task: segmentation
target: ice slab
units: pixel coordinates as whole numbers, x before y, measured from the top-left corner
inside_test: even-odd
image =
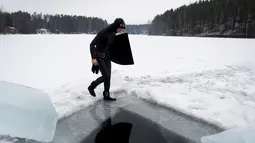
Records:
[[[0,123],[0,135],[29,139],[38,141],[43,142],[48,142],[52,141],[54,136],[57,122],[57,113],[49,98],[47,94],[39,90],[29,87],[7,82],[0,81],[0,116],[1,114]]]
[[[255,143],[255,125],[252,126],[242,127],[241,127],[228,130],[225,131],[220,133],[207,136],[202,137],[201,139],[202,143]]]

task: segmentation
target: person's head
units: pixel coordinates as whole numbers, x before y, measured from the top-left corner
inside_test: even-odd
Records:
[[[126,28],[126,26],[124,20],[121,18],[116,18],[114,22],[115,26],[116,24],[117,30],[116,31],[117,33],[122,31],[122,30]]]
[[[110,25],[109,30],[113,32],[118,33],[122,31],[122,30],[126,28],[126,26],[124,20],[121,18],[116,18],[112,24]]]

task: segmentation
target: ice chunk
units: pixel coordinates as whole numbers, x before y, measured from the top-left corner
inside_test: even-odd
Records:
[[[255,143],[255,126],[250,126],[246,127],[243,127],[227,130],[223,132],[217,134],[206,136],[201,138],[202,143]]]
[[[8,135],[14,137],[30,139],[42,142],[48,142],[52,141],[54,136],[57,122],[57,114],[54,107],[51,102],[47,94],[39,90],[32,88],[28,87],[7,82],[0,82],[0,116],[1,114],[0,123],[0,135]]]

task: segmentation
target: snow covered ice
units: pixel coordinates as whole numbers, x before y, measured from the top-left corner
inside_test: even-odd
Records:
[[[28,87],[6,82],[0,82],[0,112],[1,116],[0,121],[0,135],[30,139],[38,141],[47,142],[51,141],[54,137],[57,121],[57,114],[48,96],[44,93],[38,90]]]
[[[131,66],[122,66],[113,64],[112,70],[111,91],[114,96],[118,97],[118,93],[122,92],[126,92],[143,99],[170,107],[174,108],[185,113],[204,119],[227,129],[249,125],[254,125],[255,121],[255,46],[255,40],[251,39],[236,39],[171,37],[130,35],[130,39],[135,65]],[[91,59],[89,51],[89,44],[95,35],[90,35],[82,34],[80,35],[0,35],[0,80],[16,83],[33,87],[40,89],[49,94],[58,114],[58,119],[63,118],[82,108],[85,108],[102,98],[103,84],[96,89],[97,97],[93,98],[88,94],[87,87],[91,81],[100,76],[91,73]]]

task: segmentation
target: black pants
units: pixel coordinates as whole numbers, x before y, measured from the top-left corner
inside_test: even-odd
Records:
[[[98,61],[100,71],[102,75],[102,76],[96,79],[95,82],[97,86],[100,84],[104,82],[104,91],[109,92],[110,88],[111,71],[111,61],[106,59],[101,59],[97,58],[97,63]]]

